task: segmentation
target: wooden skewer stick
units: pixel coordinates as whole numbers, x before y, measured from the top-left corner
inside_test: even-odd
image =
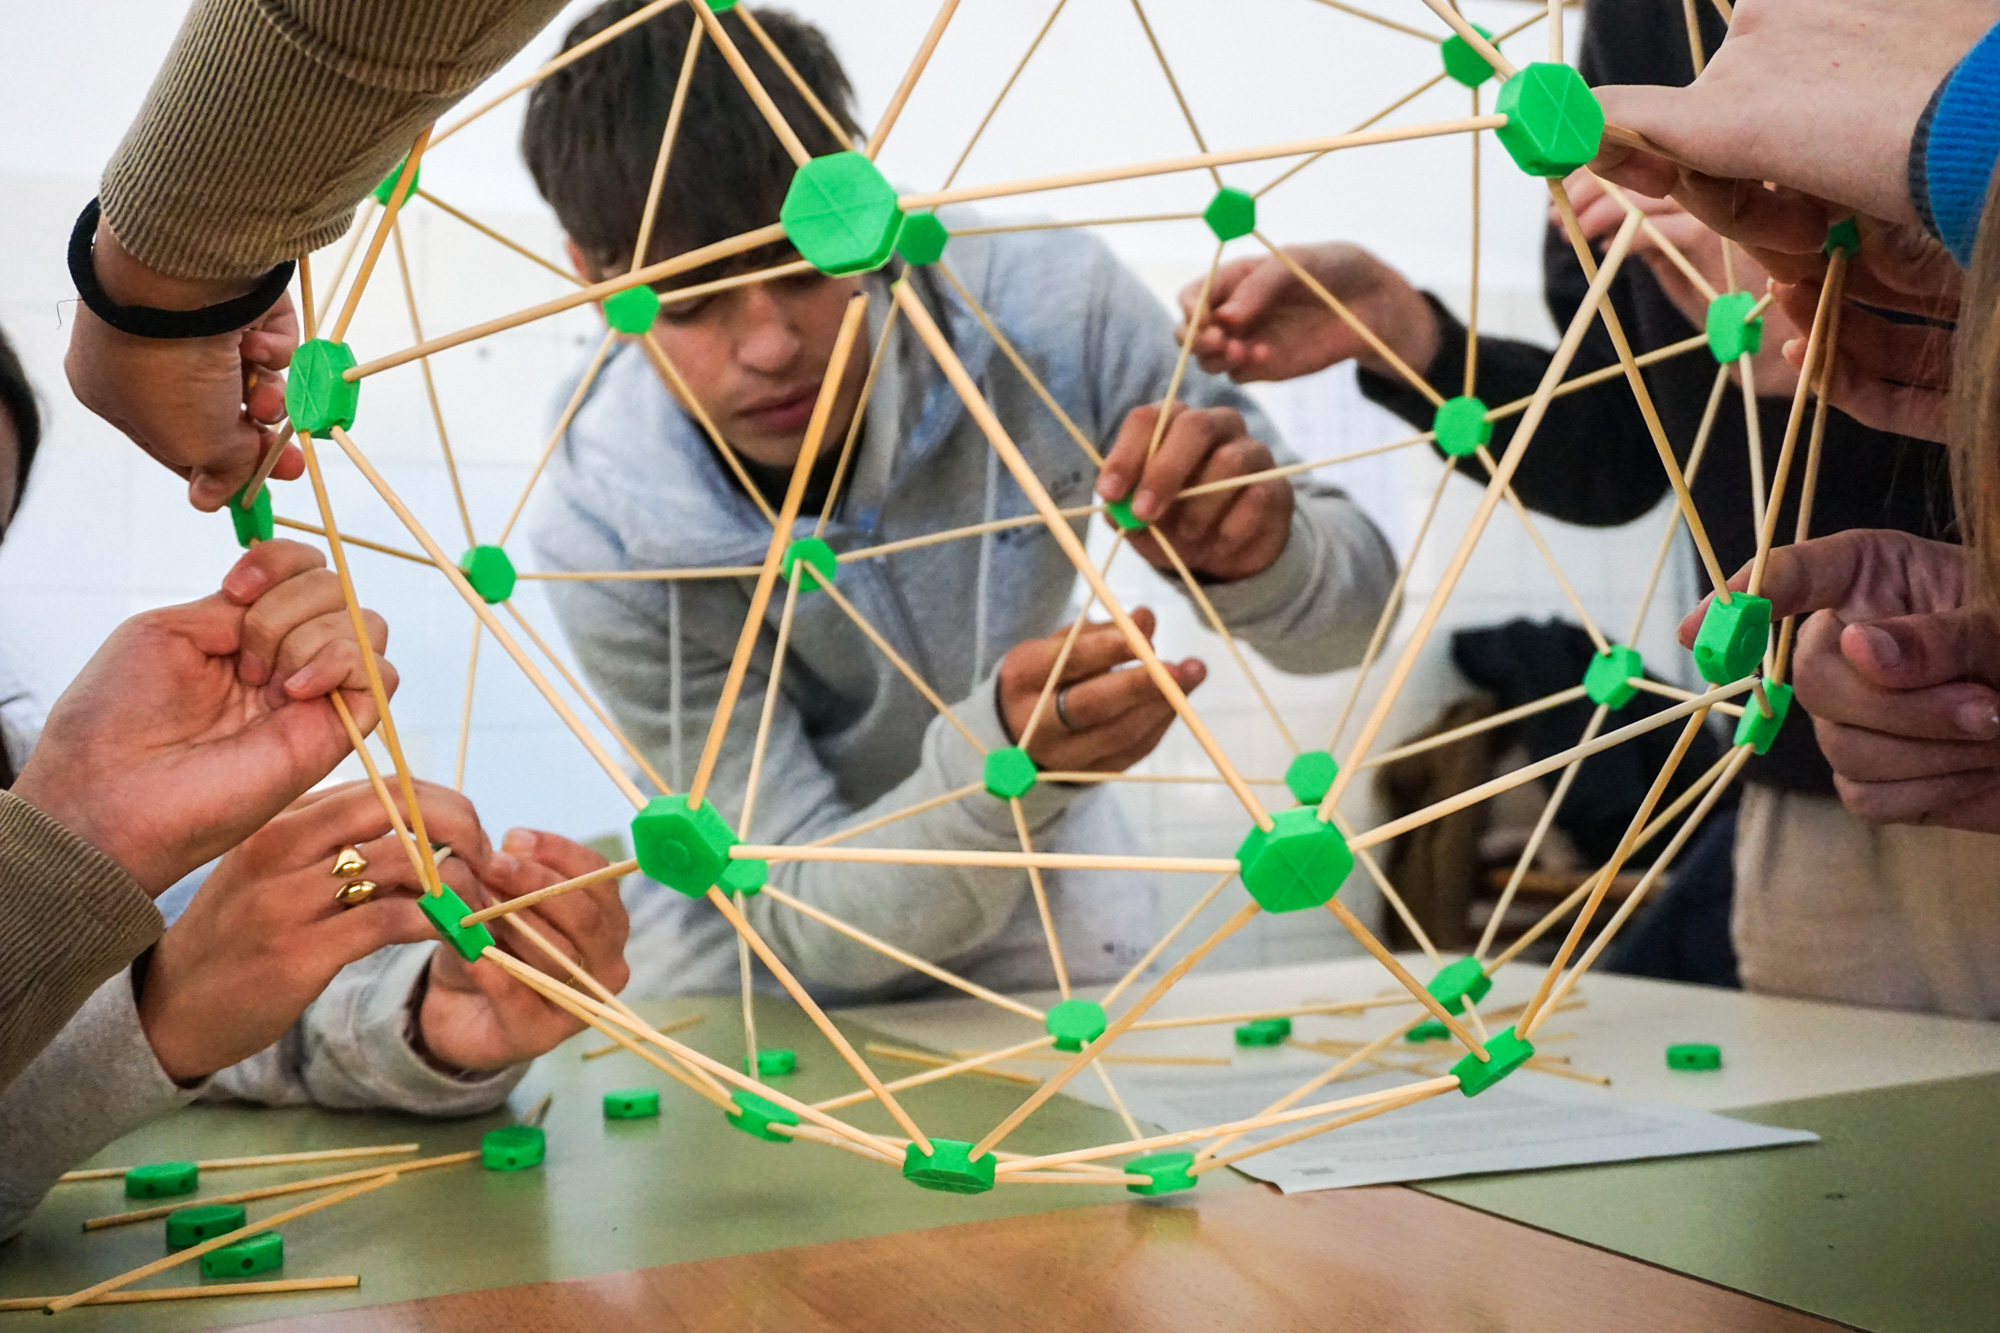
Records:
[[[1422,951],[1433,966],[1441,967],[1445,964],[1436,946],[1394,886],[1371,851],[1364,849],[1355,856]],[[1353,838],[1353,828],[1344,816],[1336,811],[1334,824],[1344,838]]]
[[[1472,956],[1483,960],[1506,916],[1582,766],[1582,759],[1576,759],[1563,769],[1516,861],[1514,868],[1495,905]],[[1578,742],[1587,744],[1596,738],[1612,711],[1608,705],[1597,705]]]
[[[1039,231],[1077,229],[1171,221],[1200,221],[1201,213],[1158,213],[1154,214],[1127,215],[1071,220],[1059,220],[997,224],[953,229],[952,235],[957,237]],[[940,262],[940,270],[945,266]]]
[[[417,171],[430,139],[433,127],[427,125],[418,135],[405,159],[348,291],[344,304],[328,336],[329,341],[341,343],[358,308],[359,301],[372,274],[386,240],[415,181]]]
[[[540,478],[594,384],[606,359],[618,340],[616,332],[608,329],[584,371],[551,432],[495,542],[504,547],[521,516]]]
[[[307,305],[300,312],[308,338],[317,337],[317,327],[324,322],[331,310],[334,297],[363,241],[369,233],[374,216],[380,206],[371,193],[363,199],[346,236],[346,242],[334,266],[331,277],[320,293],[316,304]]]
[[[1027,870],[1032,895],[1034,899],[1059,991],[1064,1001],[1071,999],[1071,987],[1068,969],[1050,907],[1040,868],[1031,864]],[[1024,853],[1032,855],[1034,848],[1023,808],[1018,798],[1010,798],[1008,803],[1021,849]]]
[[[689,38],[664,125],[638,232],[633,245],[630,270],[643,266],[649,254],[662,191],[699,56],[704,33],[699,23],[691,24]],[[747,9],[740,12],[747,19]]]
[[[1329,8],[1363,19],[1381,26],[1425,41],[1434,45],[1442,44],[1443,39],[1434,34],[1387,18],[1356,6],[1345,3],[1341,0],[1316,0]]]
[[[1446,0],[1424,0],[1425,4],[1483,59],[1491,66],[1497,78],[1502,82],[1512,78],[1519,70],[1498,49],[1490,40],[1467,20]]]
[[[691,3],[690,7],[754,104],[795,164],[802,167],[812,156],[749,66],[717,15],[704,3]]]
[[[969,866],[1023,869],[1091,869],[1199,873],[1236,873],[1237,864],[1233,859],[1217,858],[1128,856],[1107,854],[993,851],[972,849],[909,849],[741,844],[731,849],[732,859],[758,859],[774,862],[833,862],[908,865]]]
[[[1295,277],[1396,371],[1407,383],[1435,406],[1443,406],[1444,398],[1345,304],[1336,297],[1312,274],[1261,232],[1256,232],[1254,237],[1290,270]]]
[[[931,687],[833,583],[822,578],[818,570],[807,562],[798,562],[796,567],[803,570],[869,641],[953,727],[978,752],[984,756],[988,748],[959,717],[946,701]]]
[[[751,834],[764,761],[783,681],[783,674],[803,576],[810,567],[808,561],[796,561],[786,584],[786,592],[772,652],[771,664],[764,686],[759,720],[754,739],[737,826],[738,833],[746,838]],[[751,1026],[751,974],[747,952],[739,940],[739,949],[746,1030]],[[753,1066],[755,1053],[753,1040],[751,1052]]]
[[[1132,1025],[1131,1031],[1167,1030],[1194,1027],[1238,1024],[1279,1017],[1332,1016],[1365,1013],[1376,1008],[1403,1006],[1415,1001],[1402,993],[1361,1000],[1304,1004],[1284,1008],[1257,1010],[1189,1018],[1145,1020]]]
[[[1094,592],[1084,603],[1066,631],[1055,658],[1051,664],[1038,691],[1027,721],[1021,729],[1017,744],[1025,751],[1030,749],[1043,721],[1047,717],[1068,662],[1082,631],[1089,622],[1096,600]],[[1116,529],[1103,563],[1099,568],[1100,575],[1107,576],[1112,563],[1125,545],[1124,529]]]
[[[517,579],[525,581],[664,581],[747,578],[754,578],[762,566],[721,566],[667,569],[639,569],[592,571],[518,571]]]
[[[1368,758],[1363,767],[1379,767],[1510,724],[1523,718],[1556,708],[1585,696],[1585,687],[1578,685],[1537,700],[1489,716],[1478,721],[1435,734]]]
[[[941,794],[900,810],[837,831],[805,844],[810,847],[831,846],[925,812],[966,798],[984,791],[984,783],[974,783]]]
[[[822,539],[840,501],[851,463],[855,456],[867,415],[865,411],[857,409],[852,415],[826,494],[813,528],[813,536]],[[859,405],[873,401],[878,376],[892,349],[898,343],[897,334],[898,309],[891,303],[886,312],[857,397]],[[897,281],[907,281],[907,274]]]
[[[1156,528],[1151,534],[1156,544],[1173,566],[1185,590],[1200,610],[1212,631],[1219,636],[1285,745],[1293,754],[1297,754],[1301,748],[1257,675],[1252,669],[1237,640],[1195,576],[1164,532]]]
[[[1608,653],[1611,645],[1591,614],[1586,603],[1570,581],[1527,508],[1510,484],[1504,491],[1504,497],[1565,598],[1570,604],[1598,653]],[[1481,444],[1475,451],[1489,475],[1497,469],[1489,448]]]
[[[242,498],[238,506],[246,510],[252,507],[293,437],[293,433],[288,422],[284,429],[276,433],[271,444],[241,492]],[[306,262],[302,257],[301,264]]]
[[[605,730],[661,794],[671,794],[672,788],[658,772],[642,750],[630,739],[592,692],[571,670],[561,657],[533,626],[512,599],[501,603],[514,621],[575,694],[588,708]]]
[[[291,1279],[109,1292],[80,1303],[94,1305],[133,1304],[218,1297],[270,1295],[311,1291],[357,1288],[361,1283],[358,1275]],[[42,1309],[58,1298],[52,1297],[0,1298],[0,1311],[19,1312]]]
[[[944,187],[949,188],[956,179],[974,149],[1065,6],[1068,0],[1057,0],[1025,52],[1016,64],[982,117],[946,177]]]
[[[1761,589],[1787,482],[1787,473],[1805,400],[1809,394],[1818,394],[1815,421],[1809,448],[1808,475],[1802,490],[1800,525],[1802,531],[1810,524],[1810,506],[1817,479],[1812,466],[1829,408],[1826,397],[1838,337],[1848,259],[1844,250],[1836,248],[1830,260],[1804,357],[1794,401],[1754,561],[1749,590],[1753,596]]]
[[[836,142],[845,145],[849,139],[849,132],[827,108],[809,83],[803,78],[782,49],[769,35],[747,5],[739,3],[733,10],[819,120]]]
[[[1191,1176],[1230,1165],[1249,1157],[1291,1145],[1300,1141],[1427,1100],[1453,1090],[1459,1081],[1453,1076],[1444,1076],[1415,1086],[1426,1090],[1365,1107],[1321,1124],[1311,1126],[1255,1144],[1226,1155],[1213,1157],[1199,1162],[1188,1171]]]
[[[203,1172],[382,1156],[413,1154],[421,1149],[418,1143],[378,1145],[203,1160],[194,1165]],[[71,1171],[59,1176],[57,1184],[121,1178],[134,1167],[106,1167]]]
[[[443,411],[428,358],[421,358],[418,364],[449,480],[468,546],[476,546],[478,542],[457,463],[452,448]],[[391,229],[401,290],[404,296],[412,338],[421,343],[424,335],[414,285],[399,222]]]
[[[1120,1064],[1140,1066],[1177,1067],[1227,1067],[1233,1062],[1226,1057],[1183,1055],[1114,1054],[1098,1056],[1094,1064]],[[1066,1061],[1072,1058],[1069,1054],[1058,1052],[1040,1052],[1014,1058],[1023,1060]]]
[[[1374,935],[1337,897],[1327,900],[1326,907],[1357,941],[1387,969],[1401,985],[1483,1063],[1491,1059],[1483,1043],[1468,1030],[1443,1005]]]
[[[1350,1070],[1364,1063],[1374,1061],[1379,1054],[1423,1021],[1426,1015],[1420,1014],[1411,1017],[1394,1028],[1351,1052],[1328,1069],[1318,1074],[1260,1111],[1259,1117],[1286,1111],[1319,1089],[1337,1081]],[[1240,1133],[1228,1133],[1195,1152],[1198,1161],[1217,1155],[1244,1136]]]
[[[895,1092],[969,1072],[977,1072],[993,1064],[1048,1045],[1053,1042],[1053,1036],[1045,1036],[1011,1047],[937,1066],[924,1073],[889,1082],[884,1086]],[[830,1110],[872,1100],[873,1092],[865,1088],[815,1104],[822,1110]]]
[[[711,1075],[683,1061],[678,1065],[643,1045],[624,1028],[558,991],[537,987],[523,980],[547,1002],[567,1012],[579,1021],[612,1039],[613,1045],[605,1051],[624,1049],[725,1111],[733,1110],[735,1104]],[[621,1015],[634,1030],[649,1028],[626,1007],[606,1004],[605,1008]],[[496,957],[502,954],[496,947],[486,950],[486,957]]]
[[[777,516],[759,487],[749,475],[735,449],[721,433],[713,418],[652,331],[636,339],[658,375],[666,382],[672,398],[694,416],[712,446],[722,458],[766,522],[776,525]]]
[[[950,1067],[957,1063],[948,1058],[910,1049],[871,1042],[862,1048],[868,1053],[890,1059],[940,1068]],[[1004,1081],[1035,1086],[1042,1081],[1030,1075],[973,1066],[961,1072]],[[860,1099],[865,1099],[869,1094],[863,1093]]]
[[[433,563],[424,556],[380,543],[343,533],[339,538],[347,545],[359,547],[422,565],[428,569]],[[277,526],[322,537],[326,535],[325,529],[316,525],[274,514],[273,522]]]
[[[1208,151],[1208,145],[1194,117],[1193,113],[1143,7],[1142,0],[1131,0],[1132,7],[1160,68],[1177,103],[1198,149],[1204,153]],[[1217,190],[1224,188],[1224,183],[1218,171],[1211,167],[1209,173]]]
[[[1146,972],[1164,952],[1192,923],[1236,877],[1236,870],[1232,869],[1221,876],[1182,916],[1104,995],[1101,1004],[1108,1007]]]
[[[877,158],[921,77],[958,6],[959,0],[943,0],[933,21],[883,114],[867,140],[864,153],[871,160]],[[844,139],[844,133],[837,132],[837,137]]]
[[[685,1030],[704,1022],[704,1015],[697,1014],[659,1027],[655,1029],[663,1034],[669,1034]],[[610,1045],[599,1047],[583,1052],[582,1059],[587,1061],[599,1058],[625,1048],[615,1041]]]
[[[1637,605],[1626,643],[1636,642],[1648,618],[1680,521],[1680,514],[1676,508],[1665,525],[1650,575]],[[1689,454],[1686,472],[1690,488],[1694,485],[1710,439],[1728,381],[1728,367],[1718,366],[1708,401]],[[1752,475],[1758,479],[1756,486],[1761,492],[1762,458],[1758,432],[1752,427],[1751,435]],[[1758,419],[1753,395],[1746,399],[1749,405],[1748,421]],[[1756,499],[1758,520],[1761,525],[1761,495]]]
[[[222,1204],[245,1203],[332,1188],[397,1174],[406,1175],[474,1160],[480,1155],[476,1149],[377,1167],[363,1168],[336,1174],[190,1200],[184,1199],[161,1205],[86,1220],[80,1228],[86,1232],[156,1220],[191,1204]]]
[[[582,280],[572,271],[564,268],[419,187],[412,191],[415,196],[449,216],[554,275],[574,285],[582,285]]]
[[[1224,785],[1223,778],[1213,774],[1166,774],[1065,770],[1042,770],[1040,775],[1045,781],[1078,784],[1106,784],[1123,782],[1141,784],[1199,785]],[[1253,786],[1281,787],[1285,785],[1282,777],[1245,775],[1244,781]]]
[[[408,829],[367,744],[343,697],[336,692],[329,696],[355,753],[362,763],[367,780],[382,806],[419,882],[422,883],[423,863],[418,853],[415,840]]]
[[[996,520],[869,546],[841,553],[838,561],[845,563],[878,558],[934,545],[1042,523],[1043,519],[1038,513]],[[1087,517],[1103,511],[1104,505],[1092,504],[1057,511],[1065,519]]]
[[[1102,468],[1103,456],[1052,394],[1011,341],[999,328],[982,305],[964,285],[949,265],[940,260],[937,267],[1016,370],[1094,466]],[[960,229],[955,235],[967,235],[982,229]],[[1103,223],[1084,223],[1075,225],[1103,225]]]
[[[1677,686],[1640,677],[1629,677],[1626,683],[1634,688],[1666,698],[1685,700],[1696,697],[1695,693]],[[1714,710],[1732,716],[1741,716],[1745,710],[1741,705],[1723,703],[1714,705]],[[1753,686],[1753,691],[1759,687]]]

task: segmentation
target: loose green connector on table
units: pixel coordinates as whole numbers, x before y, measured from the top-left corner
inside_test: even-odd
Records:
[[[514,566],[503,548],[493,545],[475,545],[464,552],[459,563],[459,568],[478,595],[489,605],[505,602],[511,597],[516,587],[518,576]]]
[[[1680,1043],[1668,1045],[1665,1054],[1666,1064],[1669,1069],[1692,1071],[1711,1071],[1721,1068],[1721,1053],[1718,1046],[1710,1043]]]
[[[1719,295],[1710,302],[1706,313],[1705,332],[1709,348],[1717,364],[1733,364],[1742,356],[1755,354],[1760,351],[1764,322],[1762,318],[1745,319],[1756,304],[1756,298],[1747,291]]]
[[[259,488],[257,495],[248,508],[242,505],[243,487],[231,496],[226,505],[236,539],[241,547],[248,549],[255,543],[273,539],[275,529],[270,486],[268,482]]]
[[[419,896],[418,905],[440,935],[468,961],[477,961],[486,949],[493,946],[495,940],[483,922],[465,926],[461,920],[473,911],[453,888],[444,885],[440,893]]]
[[[1274,1017],[1253,1020],[1234,1029],[1234,1041],[1237,1046],[1249,1048],[1268,1048],[1282,1045],[1290,1039],[1293,1029],[1292,1020],[1288,1017]]]
[[[1588,698],[1594,703],[1616,710],[1623,709],[1635,696],[1639,689],[1632,681],[1643,676],[1643,660],[1638,650],[1622,645],[1613,645],[1608,651],[1595,654],[1591,660],[1582,683]]]
[[[1744,710],[1738,721],[1732,742],[1736,746],[1751,745],[1759,756],[1767,753],[1787,718],[1794,694],[1794,686],[1766,681],[1763,688],[1772,710],[1770,716],[1765,715],[1754,694],[1742,700]]]
[[[1284,775],[1285,785],[1292,796],[1303,805],[1317,805],[1331,789],[1339,771],[1337,762],[1328,751],[1300,751],[1289,764]]]
[[[1509,122],[1496,131],[1496,138],[1525,173],[1548,178],[1563,177],[1588,163],[1597,154],[1606,122],[1601,105],[1576,69],[1563,63],[1535,62],[1519,69],[1501,88],[1495,107],[1496,113],[1507,116]]]
[[[508,1125],[484,1133],[481,1142],[481,1161],[487,1170],[510,1172],[534,1168],[544,1161],[546,1153],[546,1135],[540,1127],[527,1125]]]
[[[607,1119],[629,1120],[656,1117],[660,1114],[660,1095],[658,1089],[646,1088],[630,1088],[605,1093],[602,1100],[603,1115]]]
[[[1315,807],[1304,805],[1272,815],[1274,827],[1268,832],[1254,826],[1235,853],[1244,887],[1266,911],[1280,913],[1321,906],[1334,897],[1353,868],[1354,857],[1338,830],[1318,818]]]
[[[1195,1158],[1192,1152],[1166,1152],[1133,1158],[1122,1165],[1125,1173],[1150,1176],[1150,1184],[1127,1184],[1128,1191],[1136,1195],[1155,1196],[1195,1188],[1200,1177],[1190,1174]]]
[[[1046,1031],[1054,1038],[1055,1049],[1067,1052],[1078,1052],[1102,1035],[1107,1026],[1107,1016],[1101,1005],[1088,999],[1072,998],[1053,1005],[1045,1014]]]
[[[1525,1064],[1536,1053],[1533,1044],[1517,1035],[1514,1026],[1509,1026],[1483,1042],[1490,1059],[1482,1062],[1475,1053],[1468,1053],[1453,1066],[1450,1072],[1459,1079],[1461,1093],[1469,1099],[1488,1089]]]
[[[1231,188],[1223,188],[1217,192],[1203,212],[1203,220],[1219,241],[1225,242],[1248,235],[1255,230],[1257,214],[1256,200],[1250,194]]]
[[[780,572],[787,581],[791,580],[798,562],[804,561],[810,573],[800,576],[800,594],[813,592],[835,583],[838,571],[838,562],[836,554],[827,542],[815,536],[796,539],[788,545],[780,560]]]
[[[656,320],[661,303],[658,295],[649,285],[639,284],[605,297],[599,304],[609,329],[630,336],[644,335],[651,329]]]
[[[290,424],[296,430],[324,437],[334,426],[351,430],[358,405],[359,381],[348,381],[342,376],[357,364],[348,344],[313,338],[300,344],[294,351],[287,372],[285,401]]]
[[[791,1110],[757,1094],[741,1089],[734,1089],[730,1095],[737,1109],[726,1113],[726,1118],[737,1128],[748,1134],[770,1142],[787,1143],[792,1141],[791,1135],[779,1131],[778,1126],[792,1127],[800,1124],[800,1117]]]
[[[239,1278],[280,1269],[284,1266],[284,1246],[281,1234],[275,1231],[264,1231],[201,1255],[200,1267],[203,1278]]]
[[[1726,604],[1718,596],[1712,599],[1704,615],[1693,650],[1694,661],[1701,678],[1713,685],[1729,684],[1748,676],[1761,660],[1768,643],[1771,621],[1771,604],[1768,599],[1734,591]]]
[[[631,825],[633,850],[642,874],[692,898],[702,897],[720,881],[731,862],[729,852],[739,841],[711,801],[704,801],[700,807],[692,810],[685,795],[655,797],[634,818]]]
[[[1462,457],[1471,455],[1491,441],[1493,425],[1487,417],[1487,407],[1478,397],[1458,396],[1447,400],[1437,408],[1433,420],[1433,434],[1440,449],[1449,456]]]
[[[169,1248],[179,1250],[227,1234],[247,1224],[246,1208],[239,1204],[198,1204],[174,1210],[166,1217],[166,1237]]]
[[[998,799],[1011,800],[1026,794],[1036,783],[1038,770],[1026,751],[1017,746],[989,750],[983,761],[983,783],[988,793]]]
[[[872,161],[859,152],[847,151],[814,158],[797,170],[781,206],[779,219],[787,236],[802,257],[824,273],[837,277],[881,268],[893,251],[904,219],[896,192]]]
[[[1456,1015],[1463,1012],[1467,1001],[1476,1006],[1492,989],[1492,981],[1479,960],[1467,956],[1447,965],[1440,970],[1426,987],[1427,992],[1449,1013]]]
[[[797,1067],[797,1056],[795,1050],[784,1048],[766,1048],[758,1050],[754,1070],[750,1068],[750,1061],[747,1055],[744,1060],[745,1072],[752,1073],[760,1079],[786,1076],[795,1072]]]
[[[989,1191],[994,1187],[996,1159],[992,1152],[985,1153],[976,1160],[971,1159],[973,1144],[965,1141],[931,1138],[933,1153],[927,1157],[913,1140],[907,1147],[902,1172],[906,1179],[926,1189],[961,1194],[975,1194]]]
[[[949,231],[933,212],[923,211],[905,216],[897,236],[895,247],[897,254],[908,264],[918,266],[932,264],[941,259],[949,240]]]
[[[199,1170],[193,1161],[169,1161],[134,1166],[123,1176],[125,1197],[137,1199],[166,1198],[194,1192],[198,1186]]]

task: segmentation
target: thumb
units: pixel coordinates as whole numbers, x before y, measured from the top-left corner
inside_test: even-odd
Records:
[[[1248,271],[1234,276],[1231,286],[1225,290],[1220,273],[1212,297],[1214,321],[1235,331],[1247,331],[1267,316],[1286,291],[1297,284],[1297,279],[1286,265],[1274,257],[1253,262]]]
[[[1996,650],[2000,650],[2000,631],[1996,631],[1992,613],[1982,608],[1959,608],[1940,612],[1916,614],[1848,625],[1840,634],[1841,654],[1864,679],[1881,688],[1895,690],[1921,689],[1964,679],[1989,679]]]

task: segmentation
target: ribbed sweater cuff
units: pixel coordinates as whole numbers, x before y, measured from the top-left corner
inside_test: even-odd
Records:
[[[1963,266],[1969,265],[1991,176],[2000,157],[2000,24],[1993,26],[1940,85],[1919,123],[1913,140],[1909,171],[1912,202],[1919,216]]]

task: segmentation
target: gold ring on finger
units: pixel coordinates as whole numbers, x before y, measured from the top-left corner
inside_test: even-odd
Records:
[[[357,879],[344,884],[334,895],[334,902],[343,909],[355,907],[372,900],[379,888],[375,882],[365,879]]]
[[[335,878],[347,879],[358,875],[366,869],[369,863],[358,847],[353,845],[342,847],[334,861],[330,872]]]

